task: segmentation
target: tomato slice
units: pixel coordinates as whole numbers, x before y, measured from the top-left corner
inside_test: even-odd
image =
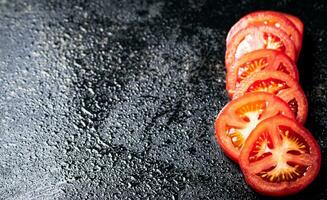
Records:
[[[289,14],[283,13],[283,15],[289,19],[295,26],[299,32],[301,36],[302,39],[304,28],[304,26],[301,20],[297,17]]]
[[[262,26],[250,26],[237,32],[232,38],[226,49],[225,62],[228,71],[230,66],[243,55],[252,51],[260,49],[273,49],[284,53],[290,57],[293,61],[297,61],[297,56],[295,48],[293,43],[290,39],[287,34],[280,29],[270,26],[260,25]]]
[[[233,98],[237,98],[243,96],[245,93],[261,91],[269,92],[278,96],[286,102],[287,102],[289,106],[295,114],[296,118],[299,122],[303,124],[306,120],[308,108],[307,101],[303,91],[300,86],[292,77],[285,73],[278,71],[263,70],[255,73],[248,77],[242,81],[242,85],[236,88]]]
[[[251,25],[256,25],[254,26],[262,25],[266,25],[275,27],[281,30],[286,33],[293,42],[295,46],[297,52],[300,52],[302,45],[302,36],[295,25],[295,24],[291,21],[296,19],[292,16],[291,15],[289,19],[284,13],[273,11],[257,11],[246,15],[239,20],[230,30],[227,36],[226,43],[229,44],[231,38],[239,31]]]
[[[239,155],[245,141],[250,133],[256,126],[259,122],[267,118],[280,114],[284,115],[291,118],[295,119],[294,113],[292,111],[285,102],[278,97],[272,94],[264,92],[256,92],[252,93],[249,93],[237,99],[235,99],[228,103],[218,115],[216,119],[215,124],[216,139],[223,151],[234,161],[238,162]]]
[[[239,159],[239,163],[242,171],[245,177],[246,182],[256,191],[264,195],[277,196],[284,196],[296,193],[308,186],[315,178],[320,170],[321,158],[320,148],[315,140],[308,130],[307,130],[300,124],[295,121],[284,116],[278,115],[264,120],[258,124],[256,128],[252,131],[242,149]]]
[[[257,50],[246,54],[236,61],[232,65],[227,72],[226,81],[226,88],[228,92],[230,97],[232,97],[235,89],[243,80],[252,74],[259,71],[264,70],[274,70],[281,71],[285,73],[290,75],[293,79],[297,81],[299,80],[297,67],[293,61],[287,56],[279,51],[267,49],[260,49],[262,50]]]

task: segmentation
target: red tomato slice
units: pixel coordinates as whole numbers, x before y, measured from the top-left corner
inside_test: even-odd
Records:
[[[292,119],[279,115],[267,119],[258,124],[256,128],[252,131],[242,149],[239,159],[239,163],[247,183],[256,191],[262,194],[272,196],[284,196],[293,194],[298,192],[306,187],[315,179],[319,172],[321,163],[321,155],[319,146],[308,130],[306,130],[303,126]]]
[[[230,66],[243,55],[252,51],[260,49],[273,49],[284,53],[290,57],[293,61],[297,61],[297,54],[293,43],[290,39],[287,34],[280,29],[270,26],[260,25],[262,26],[250,26],[246,28],[239,31],[232,37],[230,42],[226,49],[225,62],[227,70],[229,70]]]
[[[302,45],[302,36],[295,25],[289,18],[284,15],[284,13],[273,11],[257,11],[246,15],[239,20],[230,30],[227,36],[226,42],[227,46],[231,40],[230,39],[239,31],[251,25],[256,25],[254,26],[262,25],[266,25],[275,27],[285,32],[293,42],[298,53],[300,52]],[[292,17],[289,17],[293,20],[296,20]]]
[[[281,71],[290,75],[294,80],[298,81],[298,71],[296,66],[294,62],[287,56],[279,51],[267,49],[261,49],[263,50],[258,50],[245,54],[232,65],[227,72],[226,81],[226,88],[231,98],[232,97],[235,89],[239,84],[242,84],[242,81],[249,76],[254,73],[263,70],[274,70]]]
[[[297,17],[289,14],[284,13],[282,14],[286,17],[295,25],[301,36],[303,36],[304,26],[301,20]]]
[[[299,122],[303,124],[306,120],[307,114],[308,109],[307,100],[299,84],[290,76],[285,73],[278,71],[274,71],[264,70],[255,73],[248,77],[242,81],[242,85],[236,88],[233,98],[237,98],[243,96],[245,93],[261,91],[268,92],[274,94],[278,96],[286,102],[287,102],[289,106],[295,114],[296,118]]]
[[[216,139],[223,151],[234,161],[238,162],[239,155],[245,141],[250,133],[256,126],[259,122],[267,118],[280,114],[284,115],[291,118],[295,119],[294,113],[292,111],[288,106],[289,105],[278,97],[272,94],[264,92],[255,92],[253,93],[248,93],[243,96],[228,103],[218,115],[216,119],[215,124]]]

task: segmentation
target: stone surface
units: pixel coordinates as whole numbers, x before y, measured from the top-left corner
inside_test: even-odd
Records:
[[[260,9],[271,9],[283,11],[299,16],[305,24],[304,44],[299,64],[301,82],[309,101],[310,110],[306,127],[311,131],[321,146],[323,157],[322,169],[318,179],[307,189],[291,199],[327,199],[327,193],[327,156],[327,106],[326,102],[327,72],[327,21],[327,3],[323,1],[277,1],[273,3],[257,1],[176,0],[172,1],[112,0],[13,1],[0,0],[0,199],[262,199],[246,185],[238,166],[224,156],[214,139],[213,120],[228,100],[225,88],[224,54],[225,50],[225,38],[228,30],[238,19],[248,12]]]

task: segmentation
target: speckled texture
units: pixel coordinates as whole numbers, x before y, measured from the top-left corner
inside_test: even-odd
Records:
[[[307,125],[321,146],[323,158],[322,169],[318,179],[308,189],[291,199],[327,199],[327,168],[326,164],[327,138],[327,96],[327,21],[327,3],[323,1],[276,1],[272,3],[257,1],[178,0],[172,1],[111,0],[75,1],[66,0],[56,1],[18,1],[0,0],[0,199],[258,199],[262,199],[245,184],[238,166],[224,156],[214,140],[213,122],[216,115],[228,100],[225,88],[224,56],[226,35],[229,28],[245,13],[259,9],[272,9],[289,12],[298,16],[304,21],[305,27],[304,45],[299,64],[302,85],[308,97],[310,109]]]

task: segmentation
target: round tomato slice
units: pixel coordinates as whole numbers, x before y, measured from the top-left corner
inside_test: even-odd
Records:
[[[283,13],[274,11],[257,11],[246,15],[239,20],[230,30],[227,36],[226,42],[227,44],[231,41],[230,39],[239,31],[251,25],[256,25],[254,26],[263,25],[272,26],[277,28],[281,30],[286,33],[291,40],[292,40],[295,46],[297,52],[300,52],[302,45],[302,36],[296,27],[294,23],[286,17]],[[296,20],[293,17],[292,20]]]
[[[301,36],[302,39],[304,28],[304,26],[301,20],[297,17],[289,14],[283,13],[283,15],[289,19],[295,26],[299,32]]]
[[[262,194],[272,196],[284,196],[296,193],[308,186],[316,177],[320,170],[321,158],[320,148],[310,132],[297,122],[284,116],[279,115],[267,119],[258,124],[256,128],[252,131],[242,149],[239,159],[239,163],[247,183],[256,191]]]
[[[235,99],[228,103],[217,116],[215,123],[216,140],[224,152],[234,161],[238,162],[239,155],[245,141],[251,132],[256,126],[259,122],[267,118],[280,114],[284,115],[291,118],[295,119],[294,113],[292,111],[285,102],[278,97],[272,94],[264,92],[255,92],[253,93],[249,93],[237,99]]]
[[[263,70],[255,73],[243,80],[241,85],[236,88],[233,98],[237,98],[243,96],[245,93],[261,91],[268,92],[274,94],[278,96],[286,102],[287,102],[292,111],[295,113],[296,118],[299,122],[303,124],[306,120],[308,108],[307,101],[303,91],[300,86],[292,77],[285,73],[278,71]]]
[[[267,49],[261,49],[245,54],[232,65],[227,72],[226,88],[228,92],[230,97],[232,97],[235,89],[239,84],[242,84],[242,81],[249,76],[254,73],[263,70],[274,70],[281,71],[285,73],[290,75],[294,80],[298,81],[299,77],[298,76],[298,71],[296,66],[294,62],[287,56],[279,51]]]
[[[284,53],[290,57],[294,61],[296,61],[297,57],[296,51],[293,43],[290,39],[287,34],[280,29],[270,26],[260,25],[262,26],[250,26],[244,29],[242,29],[233,36],[231,40],[226,49],[225,62],[228,71],[230,66],[243,55],[252,51],[260,49],[273,49]]]

